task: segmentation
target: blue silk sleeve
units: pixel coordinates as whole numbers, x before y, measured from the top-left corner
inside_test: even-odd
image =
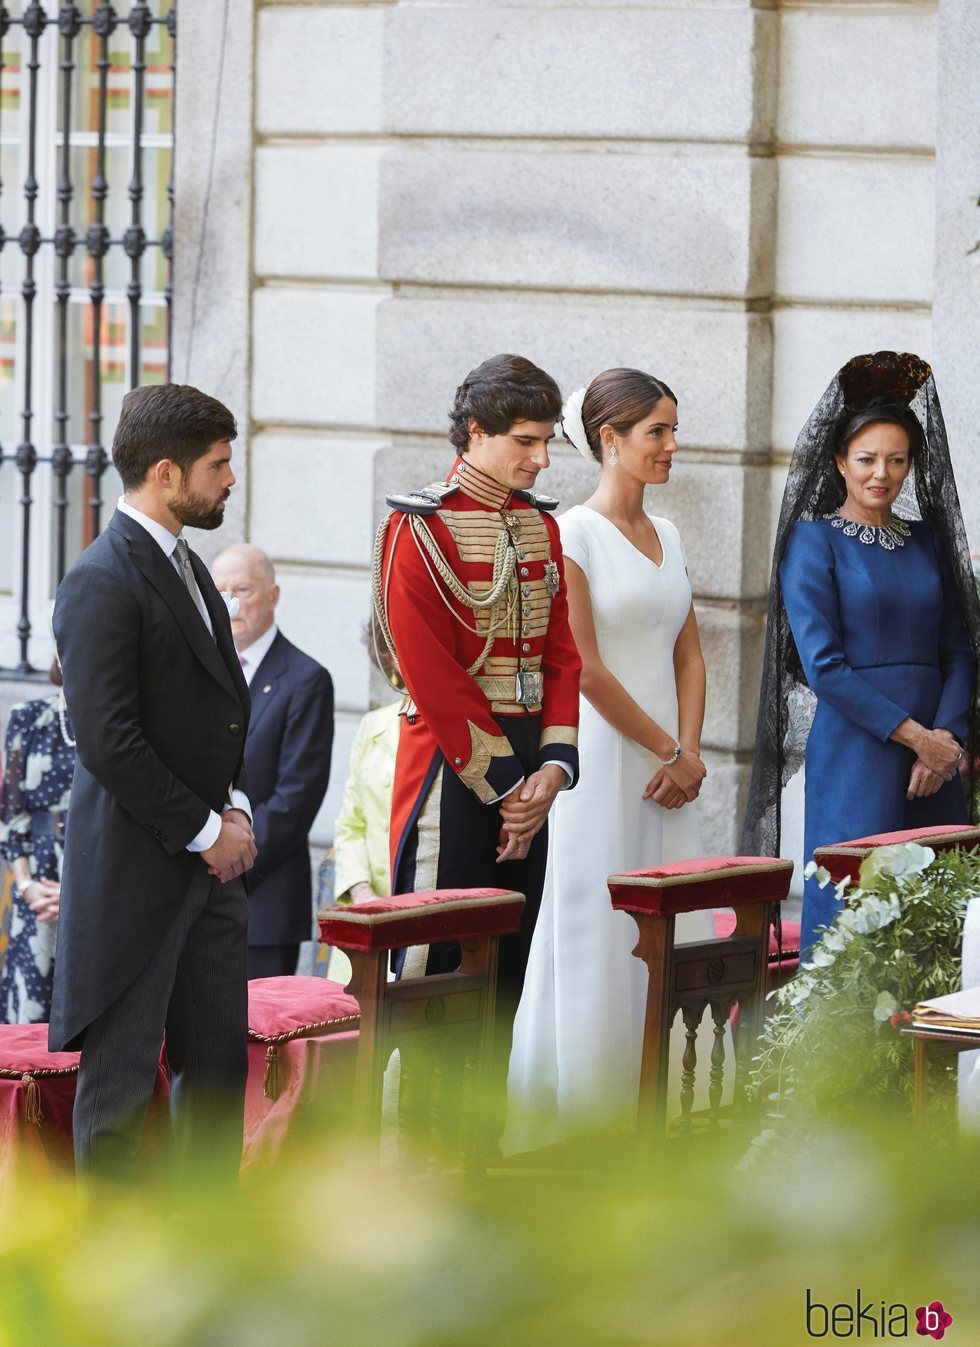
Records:
[[[837,584],[832,545],[818,524],[797,524],[791,533],[780,569],[782,591],[789,622],[809,685],[819,700],[825,701],[857,728],[885,742],[909,713],[875,688],[847,664],[842,639]]]

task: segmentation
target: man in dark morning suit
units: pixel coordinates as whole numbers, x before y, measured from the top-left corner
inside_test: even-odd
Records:
[[[235,1176],[240,1161],[247,1062],[246,900],[242,876],[254,860],[255,848],[242,771],[250,698],[234,649],[227,609],[204,565],[179,535],[183,526],[217,528],[234,479],[230,464],[236,422],[223,404],[188,386],[164,385],[134,389],[125,397],[112,451],[125,493],[105,532],[82,553],[59,588],[53,619],[69,716],[77,742],[77,761],[67,819],[58,948],[49,1039],[51,1050],[82,1049],[73,1122],[76,1168],[95,1177],[130,1178],[134,1173],[143,1121],[152,1092],[161,1046],[166,1039],[176,1157],[187,1162],[206,1146],[214,1175]]]
[[[286,639],[274,622],[279,592],[272,560],[258,547],[240,543],[223,551],[212,564],[212,577],[220,591],[231,598],[231,625],[236,648],[251,695],[252,711],[244,753],[258,857],[246,883],[249,905],[248,978],[294,974],[301,942],[310,939],[312,920],[312,883],[308,835],[329,783],[333,731],[333,686],[329,671]]]

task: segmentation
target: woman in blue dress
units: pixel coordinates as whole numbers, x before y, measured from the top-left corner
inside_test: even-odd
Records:
[[[980,616],[942,421],[929,366],[914,356],[881,353],[852,360],[841,370],[800,436],[790,473],[774,559],[765,672],[745,849],[769,853],[779,850],[779,791],[805,751],[806,770],[804,851],[863,835],[966,821],[968,814],[960,769],[972,733],[976,696],[976,661]],[[809,879],[804,890],[801,948],[803,957],[841,906],[832,889]]]
[[[0,850],[12,870],[14,887],[9,943],[0,984],[0,1023],[47,1022],[50,1012],[62,859],[63,825],[75,763],[75,747],[61,693],[13,706],[7,724],[2,810],[0,814]],[[60,668],[52,667],[52,680],[60,684]]]

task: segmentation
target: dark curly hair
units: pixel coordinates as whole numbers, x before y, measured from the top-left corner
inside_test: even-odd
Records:
[[[561,393],[554,379],[524,357],[511,354],[500,354],[483,362],[468,374],[456,391],[454,403],[449,415],[450,422],[449,439],[459,453],[465,453],[469,440],[469,421],[473,419],[488,436],[504,435],[518,421],[558,421],[562,404]]]
[[[171,459],[184,473],[216,443],[230,443],[238,436],[234,416],[221,402],[193,386],[172,384],[146,385],[132,389],[125,395],[112,446],[112,460],[126,490],[142,486],[151,467],[163,458]]]

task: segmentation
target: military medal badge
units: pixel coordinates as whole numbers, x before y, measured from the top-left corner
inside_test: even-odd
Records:
[[[545,564],[544,571],[544,576],[545,586],[548,596],[553,599],[557,596],[560,584],[558,567],[556,561],[550,560]]]

